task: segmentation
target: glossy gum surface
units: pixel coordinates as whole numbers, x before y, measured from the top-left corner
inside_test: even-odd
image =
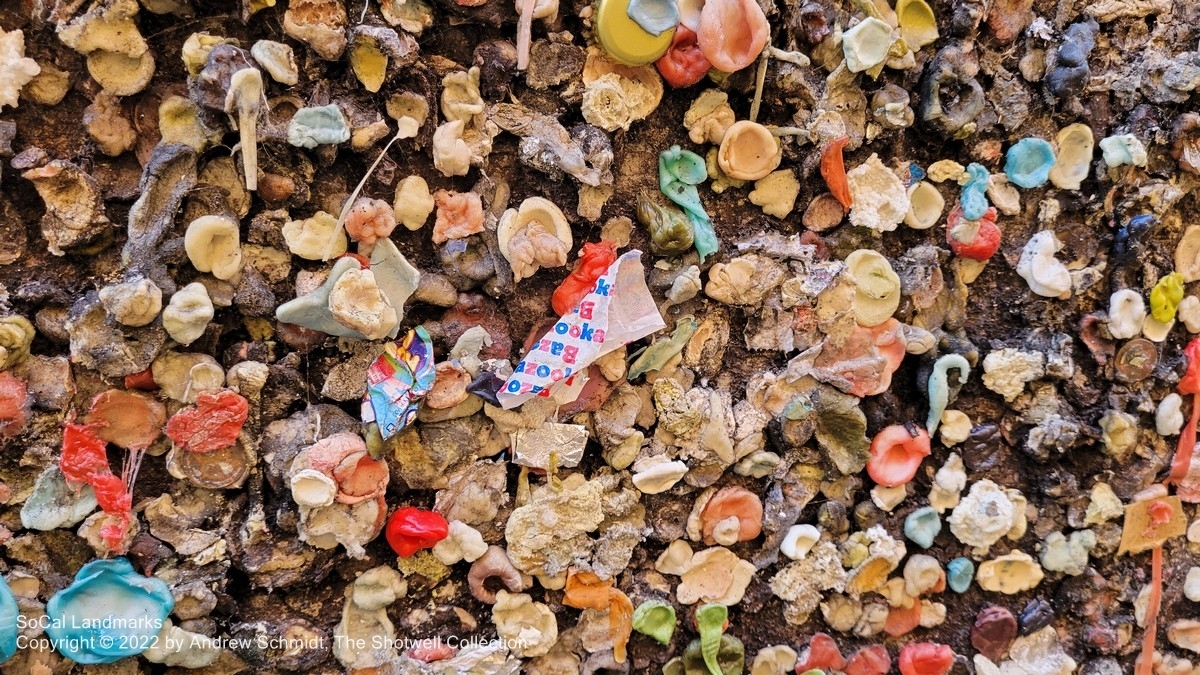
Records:
[[[448,535],[448,522],[437,512],[423,510],[412,507],[402,507],[394,512],[388,519],[385,532],[386,539],[393,550],[400,556],[406,558],[411,556],[420,550],[431,548]]]
[[[755,0],[707,0],[702,8],[698,37],[701,51],[711,64],[719,70],[732,73],[748,66],[755,61],[766,45],[770,36],[770,26],[762,10]]]
[[[670,47],[656,62],[657,69],[671,87],[682,88],[696,84],[703,80],[712,66],[700,49],[696,33],[685,26],[681,25],[675,31]]]
[[[105,664],[138,654],[152,644],[151,639],[157,634],[175,604],[166,584],[157,578],[148,578],[136,573],[126,557],[91,561],[80,569],[71,585],[55,594],[46,604],[46,614],[51,620],[46,629],[47,635],[58,642],[64,655],[77,663],[88,664]]]
[[[915,434],[903,425],[892,425],[880,431],[872,440],[867,468],[868,473],[875,482],[886,487],[890,487],[907,483],[914,477],[923,459],[930,454],[930,437],[924,429],[917,429]]]
[[[852,205],[852,201],[846,177],[843,155],[843,149],[849,141],[849,137],[843,136],[832,141],[822,150],[820,168],[821,173],[830,191],[847,213]]]

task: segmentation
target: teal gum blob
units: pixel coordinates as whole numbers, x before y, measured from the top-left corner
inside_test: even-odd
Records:
[[[52,596],[46,605],[47,625],[46,632],[63,656],[81,664],[106,664],[139,654],[151,647],[173,608],[173,599],[167,584],[155,577],[146,577],[136,572],[125,557],[90,562],[80,569],[71,585]]]
[[[939,513],[932,507],[927,506],[915,510],[906,517],[904,524],[904,532],[906,537],[924,549],[930,548],[933,544],[935,537],[940,533],[942,525]]]
[[[1056,160],[1053,148],[1048,141],[1037,138],[1024,138],[1008,149],[1004,170],[1009,182],[1026,189],[1041,187],[1048,181],[1049,173]]]
[[[718,250],[719,243],[709,217],[700,201],[697,186],[707,178],[707,169],[703,158],[692,152],[683,150],[677,144],[659,155],[659,171],[660,189],[669,199],[685,210],[694,225],[694,244],[702,263],[705,258]]]
[[[6,661],[14,655],[17,649],[18,627],[18,617],[20,612],[14,596],[6,580],[0,577],[0,662]]]
[[[630,0],[627,10],[628,16],[644,30],[652,35],[657,36],[675,28],[679,24],[680,16],[678,5],[673,0]]]
[[[961,201],[964,217],[968,220],[974,221],[983,218],[987,211],[989,204],[986,196],[990,175],[986,168],[976,163],[971,163],[966,170],[970,179],[962,188],[960,201]]]
[[[359,338],[363,337],[359,332],[344,326],[336,321],[329,309],[329,297],[341,276],[351,269],[361,269],[358,261],[352,258],[345,257],[337,260],[325,282],[321,286],[309,293],[282,304],[276,310],[276,317],[279,321],[292,324],[338,337],[348,337]]]
[[[295,113],[288,125],[287,134],[288,142],[295,146],[311,149],[323,144],[337,144],[350,140],[350,129],[344,116],[336,105],[331,104],[326,106],[302,108]]]
[[[971,560],[965,557],[959,557],[950,561],[947,565],[947,585],[956,593],[965,593],[969,588],[974,576],[975,566]]]

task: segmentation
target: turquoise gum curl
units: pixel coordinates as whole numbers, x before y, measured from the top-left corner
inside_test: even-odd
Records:
[[[931,437],[936,431],[940,423],[941,418],[949,402],[949,395],[948,370],[957,369],[959,373],[958,382],[964,385],[969,379],[970,365],[966,358],[958,354],[948,354],[938,359],[933,366],[933,370],[927,382],[927,389],[930,409],[927,421],[927,430]]]
[[[659,154],[659,171],[660,189],[669,199],[685,210],[691,220],[695,231],[694,244],[702,263],[705,258],[718,250],[719,243],[709,217],[703,207],[696,187],[707,178],[707,169],[703,158],[692,152],[681,149],[679,145],[675,145]]]
[[[962,188],[960,199],[965,219],[973,221],[983,218],[987,211],[989,204],[986,196],[990,175],[986,168],[976,163],[971,163],[966,170],[969,177],[968,181]]]

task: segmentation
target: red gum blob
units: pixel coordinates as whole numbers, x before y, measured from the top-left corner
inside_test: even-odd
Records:
[[[829,247],[823,238],[818,234],[810,230],[806,230],[801,234],[800,243],[815,246],[814,258],[818,260],[827,260],[829,257]]]
[[[353,258],[359,263],[360,269],[370,269],[370,259],[360,254],[348,252],[338,257],[341,258]]]
[[[867,463],[868,474],[875,483],[885,487],[893,487],[905,484],[914,477],[924,457],[930,454],[930,437],[924,429],[918,427],[915,437],[905,425],[892,425],[879,432],[872,441],[870,448],[870,457]]]
[[[337,486],[336,502],[344,504],[356,504],[366,500],[382,497],[389,481],[389,472],[385,462],[371,458],[361,437],[349,432],[341,432],[319,440],[310,447],[307,455],[309,468],[322,473],[331,478]]]
[[[1200,394],[1200,338],[1193,338],[1184,351],[1187,361],[1187,369],[1176,387],[1181,394],[1189,394],[1193,396],[1190,418],[1181,431],[1175,455],[1172,461],[1167,483],[1177,483],[1186,476],[1190,467],[1195,444],[1197,423],[1200,419],[1200,403],[1197,399],[1197,394]]]
[[[742,487],[730,486],[721,489],[715,493],[702,510],[700,515],[704,543],[711,545],[717,544],[712,535],[717,523],[732,516],[738,518],[739,524],[738,541],[748,541],[754,539],[761,533],[763,513],[762,503],[758,496]]]
[[[616,248],[612,242],[602,240],[597,243],[585,242],[580,253],[580,257],[573,270],[552,294],[552,307],[560,317],[572,312],[584,297],[588,295],[595,287],[596,282],[617,259]]]
[[[822,151],[820,169],[821,174],[829,190],[842,206],[847,213],[851,209],[852,199],[849,189],[844,163],[843,150],[849,140],[848,136],[843,136],[828,143]]]
[[[66,423],[64,429],[62,454],[59,461],[60,469],[68,480],[75,483],[86,483],[92,486],[98,503],[104,512],[116,518],[116,522],[111,522],[101,527],[101,536],[110,550],[117,552],[128,529],[132,499],[123,480],[111,473],[107,458],[105,441],[95,436],[95,426]]]
[[[1085,316],[1080,320],[1078,335],[1088,349],[1094,359],[1100,365],[1104,366],[1115,353],[1115,341],[1105,337],[1100,333],[1101,319],[1093,313]]]
[[[29,404],[26,384],[8,372],[2,372],[0,376],[0,436],[10,437],[19,434],[23,429],[26,423]]]
[[[1152,526],[1156,528],[1170,521],[1173,511],[1170,505],[1166,502],[1162,500],[1154,500],[1148,505],[1147,510]]]
[[[390,546],[400,557],[408,557],[420,550],[430,548],[448,536],[448,522],[438,513],[411,507],[402,507],[391,515],[387,523],[385,535]]]
[[[132,499],[122,479],[110,473],[105,474],[94,474],[90,481],[99,506],[107,514],[116,518],[116,522],[110,522],[101,527],[101,535],[110,550],[116,551],[124,538],[131,519],[130,512],[132,504]]]
[[[893,637],[899,637],[908,633],[920,626],[921,608],[921,602],[914,600],[912,606],[908,608],[902,607],[890,607],[884,629],[887,634]]]
[[[813,669],[841,670],[846,662],[833,638],[826,633],[815,633],[810,640],[808,651],[804,658],[798,662],[795,671],[798,675]]]
[[[1150,586],[1151,592],[1147,604],[1145,626],[1140,653],[1135,662],[1135,675],[1152,675],[1154,664],[1155,645],[1157,632],[1157,621],[1162,597],[1162,570],[1163,564],[1162,545],[1152,548],[1152,577]]]
[[[881,645],[874,645],[859,650],[850,657],[843,671],[844,675],[887,675],[891,667],[891,661],[886,648]]]
[[[700,82],[712,67],[699,48],[696,33],[685,26],[678,25],[670,48],[656,63],[657,69],[670,86],[674,88],[684,88]]]
[[[901,650],[899,657],[899,669],[902,675],[947,675],[954,664],[954,652],[949,646],[933,643],[908,643]]]
[[[885,361],[885,367],[881,377],[881,386],[872,391],[868,395],[880,394],[890,388],[892,374],[898,369],[906,354],[907,343],[904,337],[901,324],[893,318],[873,328],[869,329],[874,337],[874,344]]]
[[[105,442],[95,435],[95,428],[89,425],[66,423],[64,427],[62,454],[60,460],[60,469],[68,481],[79,483],[89,482],[90,477],[95,474],[110,473]]]
[[[1153,538],[1158,528],[1170,521],[1173,513],[1172,507],[1166,502],[1160,499],[1155,499],[1147,505],[1148,524],[1142,534],[1143,538]]]
[[[767,44],[770,34],[769,22],[756,0],[708,0],[701,11],[698,35],[700,50],[714,67],[723,72],[732,73],[751,65],[759,56]]]
[[[126,490],[123,481],[113,474],[93,474],[91,483],[96,496],[98,505],[107,513],[120,513],[128,510],[131,506],[131,497]]]
[[[1018,634],[1018,624],[1011,612],[1005,608],[998,606],[988,606],[979,612],[975,620],[970,633],[970,640],[973,647],[990,660],[999,663]]]
[[[367,451],[365,442],[356,434],[349,432],[340,432],[314,442],[308,451],[308,457],[309,467],[336,479],[335,473],[348,457],[356,455],[365,455]]]
[[[440,640],[433,644],[420,644],[408,649],[405,653],[408,657],[425,663],[430,663],[447,659],[453,657],[456,653],[455,649],[446,644],[440,642]]]
[[[979,222],[979,229],[975,237],[969,242],[962,242],[951,234],[955,228],[965,222],[961,204],[956,204],[947,216],[946,231],[947,242],[955,255],[974,260],[984,262],[991,258],[998,250],[1002,233],[996,224],[997,212],[994,207],[989,207]]]
[[[177,446],[192,452],[205,453],[230,447],[235,443],[248,415],[248,401],[239,394],[230,390],[221,390],[217,392],[204,392],[198,395],[195,407],[183,408],[167,422],[166,433]]]
[[[146,370],[140,372],[125,376],[124,381],[125,390],[134,389],[146,391],[157,391],[160,387],[154,382],[151,369],[147,368]]]

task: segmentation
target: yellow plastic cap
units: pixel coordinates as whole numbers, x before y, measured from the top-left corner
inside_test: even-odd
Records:
[[[657,36],[646,31],[628,16],[629,0],[600,0],[595,14],[594,23],[597,37],[602,47],[614,60],[629,66],[640,66],[652,63],[665,54],[672,42],[675,29],[668,30]]]

